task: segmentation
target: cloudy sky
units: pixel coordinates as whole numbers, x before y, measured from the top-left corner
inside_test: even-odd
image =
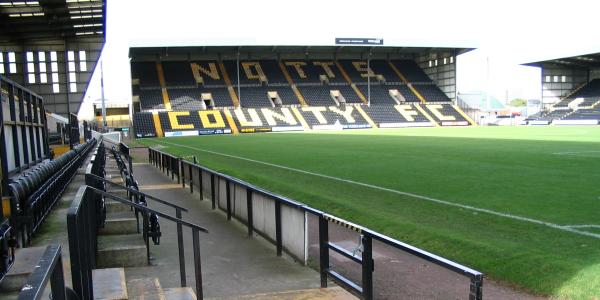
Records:
[[[287,45],[331,44],[334,37],[383,37],[386,45],[442,45],[475,44],[478,49],[457,57],[457,86],[459,92],[487,90],[500,99],[520,97],[527,98],[541,98],[540,69],[519,65],[523,63],[600,51],[600,41],[597,37],[597,12],[600,7],[599,2],[582,0],[560,1],[515,0],[495,1],[440,0],[418,1],[385,1],[381,0],[361,1],[352,0],[340,1],[307,0],[301,1],[264,0],[248,1],[221,0],[213,1],[181,0],[107,0],[107,39],[103,54],[105,86],[105,97],[111,101],[130,101],[131,92],[128,53],[128,46],[133,45],[280,44]],[[97,67],[85,100],[100,99],[100,73]],[[83,118],[90,115],[89,105],[83,105],[80,114]]]

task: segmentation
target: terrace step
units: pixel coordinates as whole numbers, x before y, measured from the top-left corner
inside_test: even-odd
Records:
[[[231,300],[235,299],[252,300],[259,300],[257,299],[265,300],[288,299],[318,299],[322,300],[333,299],[337,300],[356,299],[356,297],[339,287],[332,287],[330,288],[325,288],[309,289],[290,291],[279,292],[236,296],[228,297],[208,298],[214,300]]]
[[[119,212],[107,213],[105,224],[104,228],[100,229],[100,235],[112,235],[133,234],[138,233],[137,228],[138,224],[133,212],[129,211],[125,211],[123,212]]]
[[[122,268],[108,268],[104,269],[95,269],[92,271],[94,299],[119,300],[128,299],[127,285],[126,285],[124,269]]]
[[[175,288],[165,288],[164,291],[164,295],[167,300],[195,300],[197,299],[196,295],[192,289],[191,287],[179,287]]]
[[[147,266],[147,256],[146,247],[142,237],[140,234],[128,234],[126,235],[102,235],[98,236],[98,243],[97,266],[100,268],[124,267]]]
[[[162,288],[162,287],[158,278],[153,278],[145,277],[147,278],[135,279],[129,282],[128,286],[129,294],[132,299],[157,300],[196,300],[197,298],[191,287]]]
[[[0,284],[0,291],[5,292],[15,292],[20,290],[22,286],[26,283],[28,278],[44,253],[46,248],[44,245],[40,247],[32,247],[15,249],[15,259],[14,264]]]
[[[106,209],[106,213],[108,214],[119,213],[128,212],[131,214],[130,215],[134,213],[131,211],[131,207],[127,205],[114,200],[106,199],[105,201]],[[117,193],[111,192],[112,194],[116,194]],[[120,195],[115,195],[118,196]]]
[[[120,173],[110,174],[107,173],[106,175],[106,179],[107,179],[114,183],[119,184],[123,184],[124,182],[123,178],[120,175]]]

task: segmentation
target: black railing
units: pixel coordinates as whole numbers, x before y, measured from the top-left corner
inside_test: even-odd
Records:
[[[1,257],[0,262],[0,283],[2,280],[14,264],[15,257],[14,252],[15,243],[12,237],[12,229],[9,223],[9,219],[4,219],[0,225],[0,253]]]
[[[74,290],[83,299],[93,299],[92,276],[92,270],[95,266],[95,258],[96,252],[92,245],[96,243],[97,235],[97,229],[94,225],[96,215],[94,202],[98,196],[111,199],[134,208],[141,211],[144,219],[148,219],[150,214],[155,214],[159,217],[174,222],[178,225],[189,227],[192,231],[192,241],[194,257],[195,282],[196,292],[199,299],[203,299],[199,233],[202,232],[208,233],[207,229],[176,217],[171,216],[153,209],[132,202],[127,199],[116,196],[96,188],[88,186],[82,186],[79,190],[67,215],[67,221],[69,236],[69,244],[71,251],[71,266]],[[185,275],[185,268],[180,269],[181,277],[181,286],[186,286]],[[178,244],[180,251],[180,257],[184,248],[183,239]]]
[[[32,168],[22,175],[11,180],[10,187],[10,219],[16,235],[20,237],[22,247],[27,245],[31,242],[31,237],[38,229],[54,206],[60,198],[66,187],[76,173],[77,169],[85,159],[90,151],[96,143],[95,138],[88,142],[75,148],[56,159]]]
[[[107,184],[113,187],[124,190],[131,194],[130,200],[137,204],[146,206],[146,199],[152,200],[156,202],[170,207],[175,209],[176,218],[181,219],[182,217],[182,212],[187,212],[189,211],[185,208],[161,199],[139,191],[136,187],[131,187],[123,186],[101,177],[93,174],[94,173],[86,173],[86,184],[105,191],[107,189],[98,188],[98,186],[106,187]],[[156,232],[156,230],[149,229],[147,228],[153,224],[147,224],[145,219],[142,220],[143,225],[142,225],[148,257],[148,261],[150,264],[150,244],[149,242],[150,238],[155,237],[155,244],[158,244],[157,240],[160,235],[160,231]],[[183,250],[179,252],[180,269],[183,270],[182,279],[185,283],[185,267],[183,254]],[[182,243],[183,236],[181,224],[177,224],[177,231],[178,241],[181,245]],[[136,208],[135,212],[138,225],[138,233],[140,232],[139,219],[139,212]]]
[[[21,290],[18,296],[18,300],[35,300],[42,299],[48,283],[50,283],[51,289],[50,298],[59,300],[68,299],[65,285],[62,260],[61,249],[61,245],[52,244],[47,247],[44,253],[31,274],[28,278],[27,282]]]
[[[104,203],[105,199],[111,199],[131,207],[142,216],[143,230],[143,236],[149,252],[149,239],[153,237],[151,222],[152,216],[159,217],[176,223],[178,239],[181,286],[187,286],[186,277],[183,232],[183,226],[191,228],[194,257],[196,291],[199,298],[203,298],[201,266],[199,239],[199,232],[209,232],[205,228],[182,220],[181,212],[187,212],[187,209],[139,191],[135,186],[123,186],[104,179],[105,147],[101,143],[86,170],[86,185],[80,188],[67,215],[67,221],[69,236],[69,244],[71,251],[71,266],[74,290],[83,299],[93,299],[92,276],[92,270],[96,265],[95,257],[97,250],[97,233],[105,213]],[[141,199],[149,199],[174,208],[176,212],[176,217],[146,207],[146,201]],[[105,191],[107,184],[126,191],[132,196],[130,199],[119,197]]]
[[[231,186],[240,186],[246,190],[246,220],[240,220],[248,227],[248,234],[258,233],[275,244],[277,255],[280,256],[283,250],[282,221],[282,206],[294,208],[318,217],[319,221],[319,250],[321,282],[321,287],[326,287],[328,278],[332,279],[341,286],[360,297],[366,299],[373,299],[373,280],[374,264],[372,252],[372,244],[374,239],[388,246],[418,257],[468,278],[470,282],[469,291],[469,299],[478,300],[482,299],[483,274],[477,271],[439,256],[376,232],[279,195],[270,192],[233,177],[218,172],[199,165],[195,162],[185,161],[178,157],[156,149],[149,148],[148,156],[149,162],[173,178],[177,174],[177,180],[185,185],[186,178],[185,173],[187,164],[188,182],[190,186],[190,191],[193,192],[193,185],[197,183],[202,200],[205,191],[209,189],[213,210],[217,207],[217,200],[216,191],[224,179],[226,188],[224,209],[228,218],[236,217],[232,206]],[[259,231],[254,227],[253,214],[253,199],[257,196],[264,196],[275,200],[274,209],[275,231],[274,235]],[[362,246],[362,255],[358,256],[329,241],[329,222],[334,222],[351,228],[359,233]],[[332,268],[329,263],[330,249],[335,252],[361,265],[361,284],[355,283]],[[207,187],[203,176],[211,176]],[[198,175],[198,179],[194,180],[194,169]],[[299,255],[286,251],[294,257]]]

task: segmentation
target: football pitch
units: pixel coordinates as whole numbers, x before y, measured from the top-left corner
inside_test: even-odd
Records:
[[[399,129],[229,135],[152,139],[142,139],[141,143],[181,156],[195,155],[200,164],[325,211],[482,271],[490,278],[520,287],[534,293],[572,299],[589,299],[600,295],[600,127],[488,127]]]

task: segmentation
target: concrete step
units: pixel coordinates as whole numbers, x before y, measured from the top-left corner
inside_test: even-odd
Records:
[[[147,266],[147,256],[146,247],[141,234],[128,234],[126,235],[102,235],[98,236],[98,244],[97,265],[99,268],[126,267]]]
[[[160,283],[158,278],[148,277],[141,278],[128,280],[127,284],[128,294],[132,299],[159,300],[159,296],[158,298]]]
[[[28,278],[44,253],[46,248],[44,245],[40,247],[18,248],[15,252],[15,262],[5,277],[0,284],[0,291],[5,292],[12,292],[19,291],[24,284],[26,283]]]
[[[129,212],[130,214],[134,214],[132,210],[131,212],[131,207],[127,205],[114,200],[107,199],[105,203],[106,207],[106,210],[107,214],[118,213]]]
[[[155,300],[195,300],[197,299],[196,295],[191,287],[162,288],[159,278],[144,277],[146,278],[136,279],[129,281],[127,286],[129,292],[130,298],[134,299]]]
[[[175,288],[166,288],[163,290],[164,292],[165,299],[170,300],[195,300],[197,299],[196,295],[191,287],[179,287]]]
[[[105,177],[107,179],[113,182],[113,183],[120,184],[124,184],[124,180],[123,179],[120,175],[119,173],[111,174],[107,173]]]
[[[93,281],[93,287],[94,299],[113,300],[119,300],[128,299],[128,294],[125,277],[124,268],[107,268],[105,269],[94,269],[92,273]]]
[[[100,229],[100,235],[115,235],[130,234],[134,234],[138,233],[137,228],[137,221],[135,217],[134,212],[130,211],[124,211],[122,212],[117,212],[107,213],[104,228]]]
[[[107,185],[106,189],[106,193],[107,192],[117,197],[118,197],[129,200],[127,190],[122,189],[113,187],[111,187]],[[109,199],[111,198],[107,198],[105,199],[110,200],[114,201],[115,200]]]
[[[357,299],[357,297],[339,287],[333,287],[327,288],[310,289],[290,291],[279,292],[237,296],[229,297],[207,298],[214,300],[232,300],[236,299],[251,300],[276,300],[283,299],[287,300],[310,299],[335,300]]]

